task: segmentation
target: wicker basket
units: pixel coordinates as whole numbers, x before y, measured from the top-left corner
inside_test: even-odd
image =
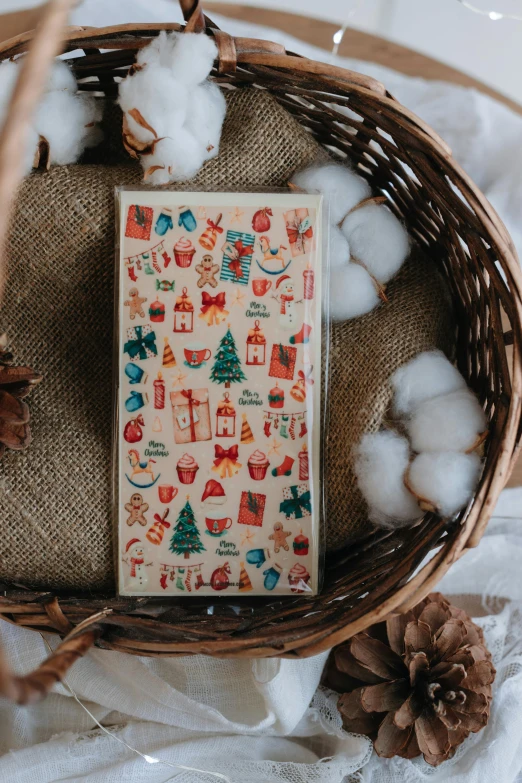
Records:
[[[256,85],[267,90],[335,156],[349,158],[402,219],[449,281],[458,314],[457,352],[459,368],[484,404],[490,423],[484,474],[471,507],[451,524],[430,514],[413,531],[372,534],[342,555],[332,556],[327,562],[324,588],[319,597],[266,601],[240,601],[235,611],[223,604],[209,614],[208,601],[195,599],[176,606],[146,598],[122,599],[107,596],[42,594],[7,585],[0,602],[0,616],[13,623],[41,631],[54,631],[65,637],[57,652],[31,676],[15,678],[0,661],[0,693],[21,702],[39,699],[91,645],[140,655],[169,656],[199,653],[223,657],[310,656],[327,649],[392,613],[404,611],[422,599],[466,549],[477,545],[517,455],[521,439],[522,362],[522,276],[511,239],[492,207],[451,157],[451,151],[433,131],[390,96],[379,82],[358,74],[286,53],[279,44],[229,36],[204,17],[198,2],[180,0],[188,30],[213,36],[220,51],[212,78],[231,87]],[[38,32],[26,34],[0,45],[0,60],[26,51],[32,43],[0,142],[0,237],[6,234],[6,214],[18,181],[16,169],[21,132],[44,82],[46,67],[57,52],[60,29],[72,0],[53,0]],[[71,61],[78,78],[95,77],[79,88],[117,94],[116,76],[125,75],[138,50],[162,29],[180,29],[179,25],[116,26],[103,29],[69,28],[61,32],[65,50],[84,50]],[[436,552],[418,573],[418,565],[435,548]]]

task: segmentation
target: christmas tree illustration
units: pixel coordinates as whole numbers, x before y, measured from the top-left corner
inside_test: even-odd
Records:
[[[193,510],[189,502],[189,496],[187,496],[187,502],[179,514],[171,541],[170,546],[170,551],[179,555],[184,555],[184,559],[188,559],[191,553],[198,553],[206,550],[201,542],[198,529],[197,529]]]
[[[221,341],[216,356],[215,362],[210,375],[212,381],[221,384],[225,383],[225,388],[230,388],[231,383],[238,383],[247,379],[242,370],[241,364],[234,339],[230,330],[230,324],[228,324],[228,329]]]

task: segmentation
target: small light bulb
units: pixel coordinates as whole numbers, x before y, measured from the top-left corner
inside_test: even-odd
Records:
[[[492,12],[489,12],[489,18],[494,21],[495,21],[499,20],[503,18],[503,14],[494,11],[490,11]]]
[[[143,756],[144,760],[151,764],[161,763],[160,762],[160,760],[154,757],[150,756],[146,754],[143,754]]]
[[[333,38],[333,43],[337,45],[341,43],[344,33],[344,29],[340,29],[334,33]]]

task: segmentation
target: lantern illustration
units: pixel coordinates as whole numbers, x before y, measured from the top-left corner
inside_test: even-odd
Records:
[[[247,338],[247,352],[246,365],[264,365],[266,360],[266,339],[262,330],[259,325],[259,321],[255,320],[254,329],[250,329]]]
[[[192,332],[193,330],[194,307],[191,299],[187,293],[187,288],[183,287],[181,296],[177,297],[174,309],[174,332]]]
[[[218,404],[216,418],[216,437],[235,437],[236,419],[236,412],[232,403],[228,392],[224,392],[223,398]]]

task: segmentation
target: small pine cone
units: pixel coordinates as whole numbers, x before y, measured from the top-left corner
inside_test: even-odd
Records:
[[[5,335],[0,335],[0,458],[4,453],[6,448],[21,450],[27,447],[32,439],[29,425],[30,413],[28,406],[22,400],[31,390],[33,386],[41,381],[43,377],[28,367],[12,365],[13,355],[6,350],[7,339]]]
[[[324,684],[342,694],[337,704],[346,730],[367,735],[373,740],[378,756],[413,758],[422,754],[427,763],[436,766],[454,755],[456,749],[470,733],[480,731],[488,722],[495,670],[481,630],[463,611],[452,605],[439,593],[433,593],[409,612],[373,626],[366,633],[360,633],[333,650],[325,671]]]

